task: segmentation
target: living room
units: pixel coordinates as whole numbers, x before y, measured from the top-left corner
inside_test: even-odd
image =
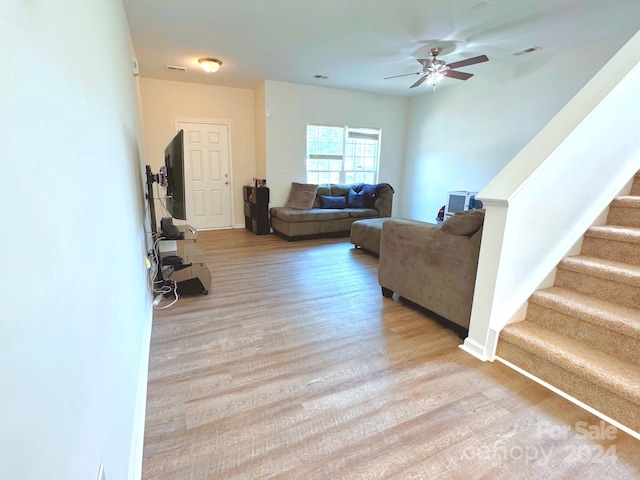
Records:
[[[232,119],[234,127],[233,152],[235,195],[240,195],[240,184],[257,175],[267,177],[274,189],[274,203],[284,201],[284,185],[301,175],[300,146],[290,150],[290,136],[310,121],[358,123],[372,120],[382,126],[385,137],[379,177],[398,188],[396,215],[432,221],[447,190],[481,190],[633,33],[608,24],[596,42],[553,54],[552,58],[488,77],[477,76],[463,88],[444,88],[411,98],[334,90],[270,80],[255,89],[186,84],[131,76],[131,57],[135,55],[124,7],[117,2],[84,2],[69,0],[51,5],[27,2],[10,4],[0,21],[5,37],[1,50],[7,62],[3,83],[3,137],[6,147],[3,164],[8,169],[5,201],[15,233],[2,241],[7,252],[2,287],[6,298],[2,324],[3,378],[8,392],[4,397],[1,478],[95,478],[99,464],[104,464],[109,478],[136,478],[140,477],[147,360],[152,314],[145,259],[148,246],[143,181],[143,164],[157,165],[174,130],[176,116]],[[277,128],[261,139],[255,128],[263,101]],[[298,118],[283,118],[293,101],[300,105]],[[632,18],[635,5],[629,4],[618,13]],[[174,103],[198,96],[200,107],[193,101],[180,108]],[[165,96],[152,107],[154,95]],[[358,109],[363,116],[347,116]],[[522,114],[526,119],[512,126]]]

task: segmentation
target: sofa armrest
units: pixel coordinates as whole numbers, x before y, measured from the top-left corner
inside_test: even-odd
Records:
[[[389,184],[383,184],[376,193],[374,207],[378,212],[378,217],[391,217],[392,209],[392,204],[393,200],[394,190]]]

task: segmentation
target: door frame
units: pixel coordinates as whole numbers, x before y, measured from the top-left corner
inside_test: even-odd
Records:
[[[212,228],[209,230],[236,229],[235,216],[234,187],[233,176],[233,162],[231,138],[231,121],[228,119],[202,119],[204,118],[195,119],[176,117],[175,122],[175,132],[179,132],[179,124],[183,122],[186,123],[205,124],[210,125],[224,125],[227,129],[227,138],[229,161],[229,174],[231,219],[229,227],[218,227]]]

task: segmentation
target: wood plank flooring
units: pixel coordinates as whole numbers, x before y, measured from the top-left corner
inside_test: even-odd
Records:
[[[473,479],[640,478],[640,442],[623,432],[604,428],[597,418],[497,362],[484,364],[459,349],[457,335],[431,319],[427,313],[398,300],[383,299],[377,281],[377,258],[354,248],[345,238],[290,242],[275,236],[256,236],[245,230],[201,232],[198,241],[213,276],[209,295],[183,298],[170,309],[155,312],[152,332],[143,470],[144,480],[261,479]]]

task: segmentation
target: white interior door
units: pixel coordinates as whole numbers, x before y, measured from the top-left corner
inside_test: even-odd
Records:
[[[230,161],[227,125],[184,122],[178,122],[178,128],[184,130],[184,136],[186,208],[187,223],[198,229],[212,229],[232,226],[231,200]]]

